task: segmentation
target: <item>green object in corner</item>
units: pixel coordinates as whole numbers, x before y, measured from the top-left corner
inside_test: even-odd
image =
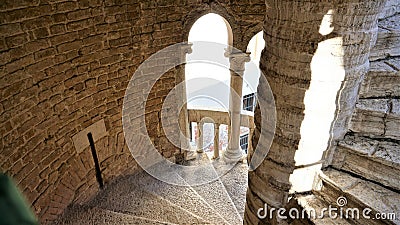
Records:
[[[25,200],[22,194],[18,189],[12,179],[6,175],[0,172],[0,225],[38,225],[37,221],[29,206],[27,205]]]

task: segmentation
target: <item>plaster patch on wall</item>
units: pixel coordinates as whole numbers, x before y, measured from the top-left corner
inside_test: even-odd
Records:
[[[76,134],[72,137],[73,142],[77,153],[80,153],[86,148],[90,145],[88,140],[87,133],[91,133],[95,142],[103,137],[107,136],[109,134],[106,130],[104,119],[103,119],[101,120],[100,120],[88,127]]]

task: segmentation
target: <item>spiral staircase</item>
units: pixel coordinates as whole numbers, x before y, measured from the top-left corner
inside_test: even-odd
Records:
[[[245,202],[245,197],[247,185],[247,163],[238,162],[229,172],[214,181],[203,185],[195,186],[178,186],[169,184],[154,178],[144,171],[138,172],[129,176],[123,177],[108,185],[101,191],[97,195],[93,200],[83,205],[75,205],[70,207],[59,220],[55,221],[54,225],[69,224],[74,225],[78,224],[82,225],[97,224],[95,225],[112,224],[230,224],[235,225],[243,223],[243,218]],[[193,165],[209,160],[207,156],[204,152],[203,154],[198,154],[197,158],[189,163]],[[222,163],[217,160],[217,164]]]
[[[359,92],[358,101],[350,123],[350,128],[344,139],[338,143],[333,159],[332,165],[322,171],[316,178],[314,190],[310,193],[294,195],[291,201],[291,205],[311,214],[314,210],[319,213],[323,208],[336,207],[344,210],[357,208],[360,213],[359,219],[350,218],[330,218],[326,211],[323,218],[314,218],[299,220],[293,220],[288,224],[358,224],[363,225],[368,224],[400,224],[400,106],[400,5],[392,0],[393,4],[388,7],[381,17],[378,24],[378,36],[376,44],[371,51],[370,60],[370,69],[364,79]],[[370,210],[366,218],[361,214],[364,209]],[[374,216],[379,214],[379,218]]]

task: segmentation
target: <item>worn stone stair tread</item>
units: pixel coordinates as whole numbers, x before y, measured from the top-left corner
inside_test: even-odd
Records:
[[[379,213],[397,213],[397,218],[390,221],[395,224],[400,224],[399,211],[400,213],[400,194],[375,183],[370,182],[353,176],[347,173],[331,169],[329,169],[320,174],[320,178],[336,190],[329,193],[338,195],[336,196],[328,196],[327,192],[321,193],[324,199],[329,199],[334,202],[339,196],[345,196],[348,202],[356,202],[360,204],[365,208],[367,207]]]
[[[192,187],[206,202],[223,216],[226,221],[230,224],[234,225],[243,223],[242,219],[237,210],[232,200],[226,190],[223,184],[219,179],[210,183],[204,185]]]
[[[322,217],[321,213],[322,214],[324,208],[328,209],[329,205],[328,203],[322,200],[316,196],[312,194],[308,195],[300,196],[296,196],[296,198],[297,202],[301,209],[302,210],[303,210],[308,214],[306,214],[311,222],[312,222],[316,225],[338,225],[336,224],[344,225],[348,225],[352,224],[345,219],[343,218],[330,218],[328,212],[325,212]],[[313,211],[316,212],[315,217],[313,215]],[[302,211],[299,211],[301,216]]]
[[[102,190],[90,204],[90,205],[117,212],[131,215],[133,216],[146,218],[157,221],[166,221],[170,223],[183,224],[207,224],[211,223],[185,209],[161,197],[149,192],[142,188],[132,176],[127,176],[110,185],[104,190]]]
[[[218,179],[211,182],[197,186],[192,186],[193,190],[195,190],[204,200],[206,202],[225,219],[228,223],[233,225],[236,224],[242,224],[242,219],[226,189],[221,180]],[[187,180],[191,180],[194,178],[191,178],[192,174],[182,174],[183,179]],[[217,172],[215,171],[207,171],[207,173],[214,172],[214,177]]]
[[[385,18],[393,15],[400,11],[400,3],[399,5],[398,0],[387,0],[385,6],[379,15],[379,19]]]
[[[381,19],[378,23],[378,32],[377,41],[375,45],[371,50],[370,55],[370,60],[372,61],[388,57],[389,56],[396,56],[400,55],[400,24],[397,22],[400,21],[400,14],[394,14],[394,15]]]
[[[239,213],[242,218],[243,218],[245,208],[245,204],[247,187],[247,176],[248,168],[247,164],[243,163],[239,163],[234,167],[229,172],[222,176],[221,175],[221,180]]]
[[[389,138],[397,140],[400,140],[400,130],[398,129],[400,126],[400,99],[359,99],[356,105],[356,107],[350,123],[350,130],[356,133],[360,133],[361,135],[366,136],[377,138]]]
[[[77,225],[75,224],[84,225],[94,225],[92,224],[101,225],[131,225],[135,224],[140,225],[155,225],[162,224],[175,225],[174,223],[170,223],[165,221],[161,221],[153,220],[146,218],[134,216],[122,213],[114,212],[109,210],[103,209],[96,207],[75,207],[58,220],[53,223],[53,225]]]
[[[361,156],[367,156],[370,160],[380,162],[380,163],[395,167],[400,167],[400,152],[397,150],[400,149],[400,144],[391,141],[377,140],[371,138],[359,136],[350,135],[346,135],[346,136],[343,140],[339,142],[338,147],[345,148],[354,152]]]
[[[145,189],[145,190],[163,198],[181,207],[186,209],[201,218],[214,224],[226,224],[227,222],[222,216],[205,202],[203,198],[194,191],[191,187],[171,185],[156,179],[144,172],[140,173],[137,173],[132,179],[141,184],[141,188]]]
[[[104,209],[96,208],[97,209],[106,213],[113,215],[117,217],[121,217],[117,224],[150,224],[148,225],[157,224],[176,225],[178,225],[176,223],[172,223],[165,221],[160,221],[148,219],[149,218],[138,217],[122,213],[112,211]]]
[[[350,172],[366,178],[367,179],[377,181],[384,185],[400,191],[400,182],[399,178],[400,172],[400,152],[397,150],[400,149],[400,144],[392,141],[377,140],[366,137],[356,136],[349,134],[345,136],[344,140],[340,141],[336,149],[335,157],[333,157],[332,166],[337,169]]]
[[[359,96],[362,100],[362,98],[369,98],[373,97],[380,98],[388,98],[393,97],[400,96],[400,57],[395,57],[388,59],[371,62],[369,70],[364,79],[360,88]]]

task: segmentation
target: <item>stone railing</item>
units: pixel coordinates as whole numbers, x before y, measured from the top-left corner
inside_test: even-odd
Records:
[[[197,143],[197,151],[202,153],[203,149],[203,127],[204,123],[210,123],[214,124],[214,154],[213,159],[219,158],[219,128],[222,123],[228,125],[229,141],[231,140],[230,135],[231,135],[230,128],[230,121],[231,121],[229,113],[226,111],[204,110],[200,109],[188,109],[188,123],[195,122],[199,125],[197,127],[199,136]],[[251,142],[251,138],[255,127],[254,122],[254,118],[252,113],[247,113],[242,110],[240,120],[240,126],[247,127],[249,128],[249,132],[248,145],[250,149],[252,147]]]

